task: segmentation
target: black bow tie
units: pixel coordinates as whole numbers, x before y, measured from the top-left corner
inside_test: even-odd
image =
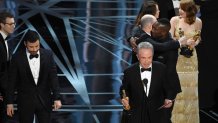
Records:
[[[30,59],[34,58],[38,58],[40,56],[37,54],[33,55],[30,55],[29,57]]]
[[[141,72],[147,71],[151,71],[151,67],[147,68],[141,68]]]

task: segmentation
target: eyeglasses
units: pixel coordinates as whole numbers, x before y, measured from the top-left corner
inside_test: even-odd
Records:
[[[3,24],[8,24],[9,26],[16,25],[16,23],[5,23]]]

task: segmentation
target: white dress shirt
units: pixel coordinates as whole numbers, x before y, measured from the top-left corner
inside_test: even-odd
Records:
[[[151,76],[152,72],[151,71],[147,71],[141,72],[141,68],[143,67],[140,66],[141,80],[143,81],[146,77],[147,81],[148,79],[147,88],[146,87],[143,82],[142,82],[144,86],[144,90],[147,96],[149,95],[150,86],[151,82]],[[151,68],[152,68],[152,66],[150,66]],[[152,70],[152,69],[151,69],[151,70]]]
[[[37,58],[33,58],[31,59],[29,58],[30,54],[26,49],[26,52],[28,60],[32,74],[36,85],[37,85],[38,80],[39,76],[40,66],[40,57],[39,50],[37,54],[39,54],[39,57]]]

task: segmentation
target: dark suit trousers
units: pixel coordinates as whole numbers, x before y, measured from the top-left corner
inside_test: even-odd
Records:
[[[19,117],[19,122],[22,123],[33,123],[34,115],[35,113],[36,119],[39,123],[50,123],[51,117],[51,112],[48,111],[41,102],[38,97],[35,97],[34,103],[30,106],[18,107],[21,109],[18,109]]]
[[[0,123],[6,123],[7,121],[7,115],[6,110],[6,106],[5,102],[1,101],[0,102]]]
[[[6,123],[8,118],[7,115],[6,109],[6,105],[5,100],[4,102],[5,98],[5,94],[2,92],[0,92],[1,94],[0,95],[3,96],[4,100],[3,101],[0,101],[0,123]]]
[[[165,110],[166,123],[172,123],[171,119],[173,107],[174,107],[174,101],[173,104],[170,108],[163,109]]]
[[[121,123],[131,123],[131,118],[130,120],[131,115],[131,111],[129,111],[123,110],[122,114]]]

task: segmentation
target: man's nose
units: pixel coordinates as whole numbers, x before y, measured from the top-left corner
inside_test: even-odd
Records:
[[[33,51],[37,51],[39,49],[37,48],[33,48]]]

